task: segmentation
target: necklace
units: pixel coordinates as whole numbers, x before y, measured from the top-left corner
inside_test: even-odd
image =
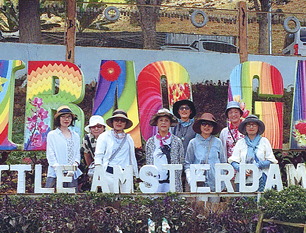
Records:
[[[186,137],[187,131],[189,126],[185,127],[183,127],[180,123],[179,128],[180,133],[181,131],[181,140],[184,141],[185,139],[185,135]]]

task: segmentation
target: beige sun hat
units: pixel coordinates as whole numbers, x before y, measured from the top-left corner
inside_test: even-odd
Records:
[[[209,113],[203,113],[200,118],[197,119],[193,125],[193,129],[196,133],[201,134],[201,124],[203,121],[207,121],[212,122],[214,126],[213,130],[211,134],[214,135],[218,134],[221,130],[221,127],[217,122],[213,114]]]
[[[126,111],[121,109],[116,109],[118,110],[115,110],[110,118],[106,120],[106,124],[110,127],[113,128],[113,119],[118,118],[122,118],[126,119],[126,125],[124,129],[128,129],[128,128],[132,127],[133,123],[130,119],[128,119],[127,113]]]
[[[157,126],[157,121],[159,117],[166,116],[170,118],[171,123],[171,127],[175,126],[176,124],[177,126],[178,121],[176,117],[167,109],[165,108],[161,108],[163,109],[158,110],[158,112],[152,116],[152,117],[149,123],[152,126]]]
[[[76,120],[77,118],[77,116],[76,115],[72,113],[71,108],[70,110],[69,106],[63,105],[64,106],[60,106],[57,110],[57,112],[54,116],[54,120],[55,120],[60,116],[64,114],[67,114],[68,113],[72,115],[73,120]]]

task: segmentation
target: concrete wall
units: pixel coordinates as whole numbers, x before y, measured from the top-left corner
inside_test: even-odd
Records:
[[[75,54],[75,64],[79,66],[83,72],[87,83],[98,79],[99,69],[101,60],[130,60],[134,61],[136,74],[138,75],[144,67],[153,62],[160,61],[164,61],[168,60],[177,62],[184,66],[188,72],[193,83],[208,80],[212,80],[216,82],[219,80],[224,81],[228,80],[234,67],[240,63],[238,54],[223,54],[214,52],[210,53],[178,51],[145,50],[139,49],[105,48],[91,47],[76,47]],[[66,47],[61,45],[44,45],[36,44],[6,43],[1,42],[0,45],[0,60],[22,60],[27,64],[28,61],[42,61],[53,60],[64,61],[65,57]],[[284,87],[294,84],[295,71],[297,60],[305,60],[300,57],[271,56],[263,55],[249,55],[249,61],[261,61],[269,63],[279,69],[284,79]],[[27,66],[26,69],[17,72],[17,78],[27,73]]]

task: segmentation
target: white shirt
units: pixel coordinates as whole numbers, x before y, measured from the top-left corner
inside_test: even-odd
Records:
[[[62,132],[58,127],[57,129],[50,131],[47,136],[47,144],[46,155],[48,162],[49,165],[48,170],[47,177],[56,177],[56,173],[53,167],[55,164],[64,165],[70,165],[72,164],[68,164],[68,143],[66,138],[62,133]],[[73,151],[74,159],[73,161],[77,162],[79,165],[80,161],[80,139],[79,135],[75,132],[70,130],[74,146]],[[75,179],[79,177],[82,173],[78,168],[74,175]]]

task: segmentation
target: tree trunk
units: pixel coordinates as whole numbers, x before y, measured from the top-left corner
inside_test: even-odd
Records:
[[[258,53],[261,54],[268,54],[268,13],[264,13],[264,12],[268,12],[270,7],[269,2],[269,0],[261,0],[261,13],[258,14],[259,22],[259,40]]]
[[[161,0],[137,0],[137,5],[140,15],[140,25],[142,30],[143,40],[143,48],[148,49],[157,49],[156,35],[156,24],[161,3]],[[156,5],[154,6],[141,6],[143,5]]]
[[[39,4],[39,0],[19,0],[19,30],[20,36],[19,41],[22,43],[41,43],[41,34],[40,23]]]

